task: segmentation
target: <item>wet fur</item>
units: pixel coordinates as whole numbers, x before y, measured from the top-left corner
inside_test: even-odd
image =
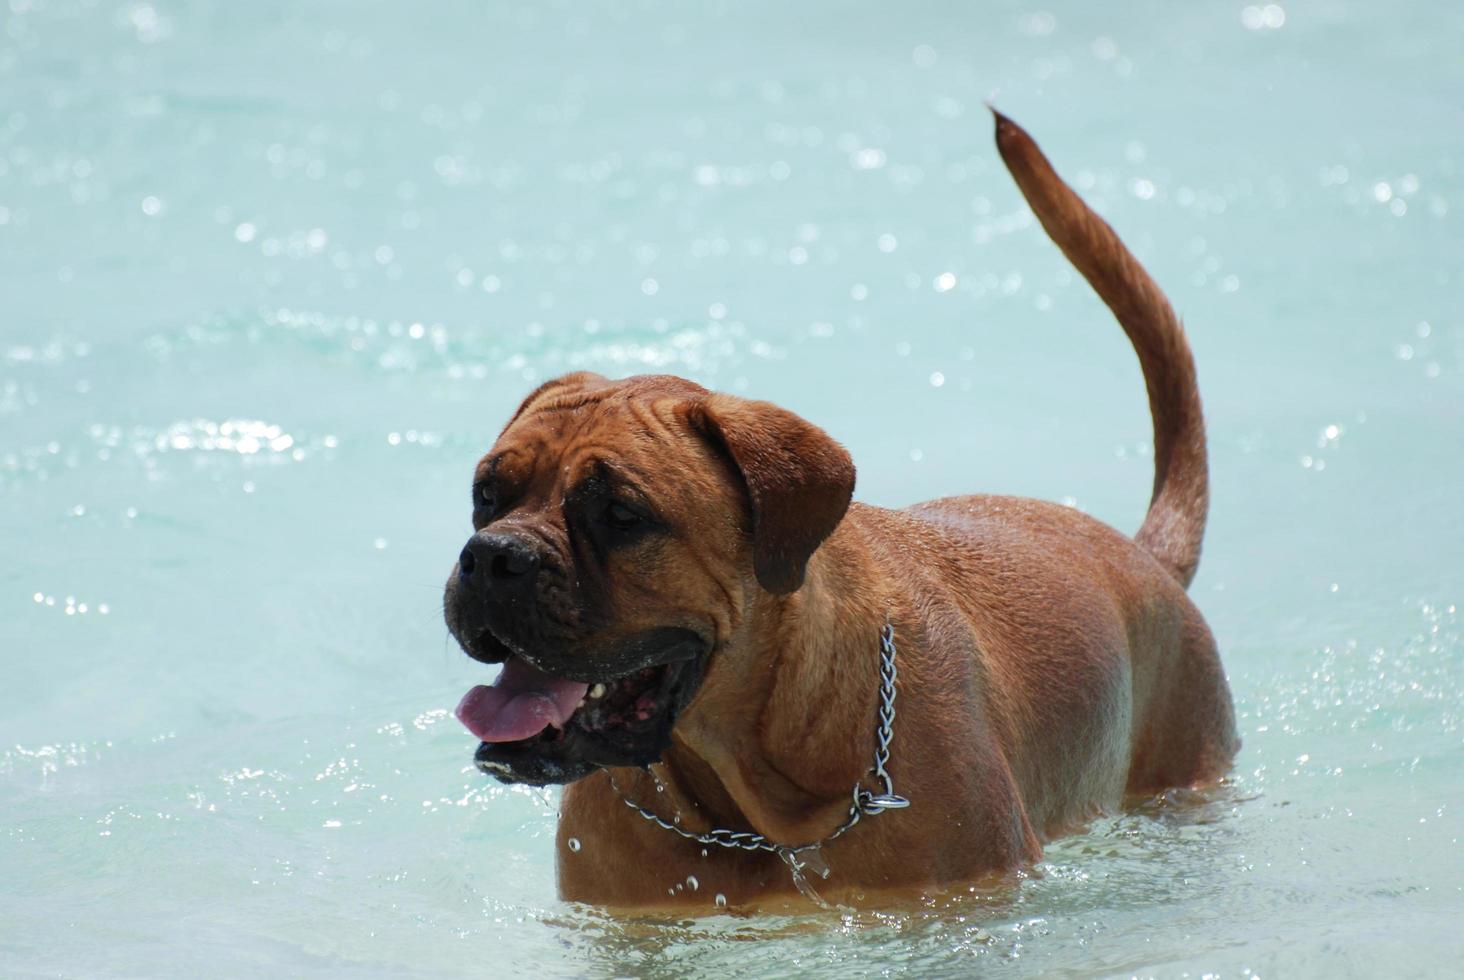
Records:
[[[559,886],[564,898],[626,908],[668,905],[710,909],[715,893],[734,906],[776,904],[796,896],[787,868],[776,856],[704,848],[650,824],[628,809],[613,786],[689,829],[748,828],[790,845],[820,840],[843,820],[853,785],[868,774],[874,745],[879,629],[891,621],[899,648],[899,710],[890,771],[912,807],[867,820],[823,850],[833,874],[817,887],[829,899],[860,903],[981,878],[1039,860],[1043,842],[1120,807],[1126,795],[1213,782],[1227,770],[1238,744],[1229,694],[1212,636],[1185,589],[1197,565],[1207,506],[1204,435],[1192,360],[1180,327],[1162,294],[1113,233],[1057,178],[1026,134],[998,115],[998,147],[1044,227],[1115,312],[1140,355],[1154,417],[1157,479],[1149,513],[1134,540],[1069,507],[1004,496],[955,496],[894,511],[848,502],[854,475],[846,453],[818,429],[777,407],[710,393],[677,378],[644,378],[612,383],[593,375],[571,375],[533,393],[498,442],[533,469],[525,502],[503,520],[553,538],[558,493],[587,458],[609,452],[638,474],[673,528],[663,539],[618,556],[556,600],[594,609],[561,611],[565,623],[589,618],[612,637],[656,625],[694,625],[713,640],[701,687],[674,727],[671,746],[652,774],[627,768],[599,772],[565,787],[558,833]],[[564,627],[573,650],[598,641],[585,629]]]

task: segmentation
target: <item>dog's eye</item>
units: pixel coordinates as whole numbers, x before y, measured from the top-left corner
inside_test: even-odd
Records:
[[[473,488],[472,498],[474,511],[486,515],[492,515],[497,508],[497,500],[495,495],[487,485],[479,484]]]
[[[631,509],[617,502],[611,502],[606,506],[602,518],[605,524],[614,529],[623,531],[632,529],[643,523],[643,518]]]

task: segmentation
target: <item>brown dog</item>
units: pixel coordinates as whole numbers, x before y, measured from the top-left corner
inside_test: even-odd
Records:
[[[1179,323],[1162,293],[1112,231],[1058,177],[1022,129],[997,115],[997,147],[1044,228],[1114,312],[1139,354],[1153,415],[1156,474],[1149,512],[1133,540],[1071,508],[1011,497],[957,496],[893,511],[850,503],[855,471],[847,452],[816,426],[774,405],[714,393],[674,376],[639,377],[616,382],[582,372],[551,381],[528,396],[475,472],[473,534],[446,586],[446,622],[470,657],[505,666],[497,684],[468,692],[458,715],[481,739],[479,767],[506,782],[566,783],[557,838],[562,897],[614,906],[766,904],[793,896],[801,878],[829,897],[849,902],[965,881],[1039,860],[1042,842],[1120,806],[1124,796],[1213,781],[1226,771],[1238,746],[1230,698],[1210,630],[1184,591],[1196,569],[1208,503],[1206,448],[1193,362]],[[883,629],[889,624],[898,653],[897,712],[888,772],[910,807],[876,814],[885,785],[874,776]],[[746,832],[751,851],[686,836],[715,830]]]

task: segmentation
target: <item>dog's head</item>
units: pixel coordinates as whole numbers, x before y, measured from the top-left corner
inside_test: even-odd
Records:
[[[678,716],[698,690],[709,657],[728,639],[756,589],[784,595],[800,588],[809,557],[844,517],[853,488],[854,470],[847,452],[820,429],[776,406],[709,392],[689,381],[664,375],[615,381],[580,372],[546,383],[527,398],[477,468],[472,489],[473,533],[446,583],[444,606],[448,628],[471,658],[505,666],[495,686],[473,688],[459,705],[459,717],[481,740],[478,767],[505,782],[568,783],[604,766],[649,766],[667,749]]]

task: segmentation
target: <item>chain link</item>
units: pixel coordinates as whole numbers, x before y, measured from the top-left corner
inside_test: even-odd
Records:
[[[880,696],[874,765],[869,771],[881,782],[883,793],[876,794],[865,788],[862,779],[854,784],[849,812],[843,823],[822,840],[802,845],[779,844],[756,832],[715,829],[701,833],[687,831],[629,799],[614,781],[613,770],[610,775],[611,785],[625,805],[648,821],[685,839],[705,845],[756,852],[761,851],[778,854],[788,865],[802,888],[801,871],[805,866],[817,868],[822,862],[814,856],[820,847],[836,839],[859,823],[860,818],[910,806],[910,800],[894,793],[893,782],[888,770],[896,711],[896,650],[893,625],[887,623],[880,632]],[[827,868],[823,867],[820,874],[827,876]]]

